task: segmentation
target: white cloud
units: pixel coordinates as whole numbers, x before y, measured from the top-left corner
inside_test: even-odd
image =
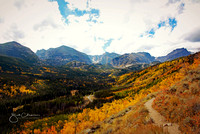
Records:
[[[131,12],[129,14],[129,23],[127,27],[130,29],[133,29],[133,31],[125,30],[126,32],[121,40],[117,40],[112,42],[110,47],[107,48],[108,51],[114,51],[119,53],[132,52],[142,51],[141,48],[143,48],[143,51],[149,51],[152,55],[156,56],[165,55],[172,50],[176,48],[185,47],[191,51],[191,47],[195,48],[199,48],[200,43],[191,43],[184,40],[183,35],[198,27],[199,27],[199,23],[200,19],[197,14],[200,12],[200,4],[195,4],[190,1],[185,1],[185,10],[180,15],[178,8],[181,3],[181,1],[173,4],[167,5],[167,1],[149,1],[142,3],[135,3],[132,8]],[[171,33],[171,28],[163,27],[157,30],[153,38],[145,37],[141,38],[139,37],[142,32],[150,30],[152,28],[156,27],[159,22],[165,20],[170,17],[176,18],[178,23],[174,30]],[[132,34],[134,36],[128,36]]]
[[[21,39],[25,38],[24,33],[21,31],[19,29],[16,24],[13,24],[7,32],[7,33],[4,34],[3,37],[5,40],[13,40],[17,41]]]
[[[64,24],[61,19],[62,18],[58,10],[57,9],[58,7],[56,3],[51,3],[45,0],[36,1],[32,0],[26,1],[24,3],[26,6],[21,7],[20,11],[15,5],[16,0],[9,0],[9,1],[5,3],[1,3],[2,8],[0,8],[0,16],[4,18],[5,23],[1,24],[0,25],[1,29],[1,33],[0,37],[1,43],[14,40],[16,39],[11,37],[12,38],[7,39],[3,38],[5,34],[6,36],[13,33],[11,32],[12,26],[14,23],[18,29],[19,30],[24,33],[25,38],[18,39],[19,42],[35,51],[42,48],[46,48],[53,47],[57,45],[58,47],[57,34],[57,30],[50,28],[52,27],[47,27],[42,31],[35,31],[34,28],[39,29],[44,28],[44,26],[39,24],[45,24],[45,21],[52,26],[57,25],[61,26],[57,29],[59,30]],[[50,23],[52,19],[54,23]]]
[[[196,29],[196,32],[195,30],[190,33],[187,35],[186,34],[185,40],[187,40],[193,42],[200,42],[200,29]]]
[[[86,10],[87,8],[87,1],[85,0],[64,0],[70,4],[68,5],[70,9],[74,9],[77,8],[81,10]]]
[[[40,30],[41,31],[46,30],[46,28],[50,27],[54,28],[54,29],[59,27],[59,25],[54,22],[56,21],[52,20],[52,18],[48,18],[44,20],[40,23],[34,25],[33,29],[36,30]]]
[[[31,0],[27,1],[11,0],[5,2],[0,1],[0,23],[1,28],[0,39],[1,43],[13,40],[16,40],[30,48],[34,51],[44,48],[47,49],[51,47],[57,47],[61,45],[67,45],[88,54],[101,54],[105,51],[102,48],[107,41],[105,40],[113,39],[110,45],[106,49],[107,52],[128,53],[142,51],[150,52],[152,55],[157,56],[164,55],[176,48],[181,47],[185,47],[193,51],[197,48],[199,48],[200,42],[191,42],[184,39],[200,28],[200,19],[199,15],[200,9],[200,3],[189,0],[176,1],[162,0],[118,0],[120,1],[112,0],[66,0],[70,9],[89,10],[92,8],[100,10],[100,15],[97,23],[90,22],[86,21],[90,18],[89,13],[79,17],[72,14],[68,16],[69,24],[65,23],[58,9],[58,6],[56,2],[48,2],[48,0]],[[152,38],[147,36],[141,37],[139,36],[153,28],[157,27],[157,24],[161,21],[167,20],[169,17],[177,19],[177,25],[171,33],[171,27],[162,27],[156,30],[155,34]],[[184,10],[180,10],[180,4],[185,3]],[[12,28],[14,24],[16,28]]]
[[[16,0],[14,3],[14,4],[19,10],[23,7],[21,6],[24,6],[24,0]]]
[[[0,18],[0,23],[4,23],[4,19],[2,18]]]

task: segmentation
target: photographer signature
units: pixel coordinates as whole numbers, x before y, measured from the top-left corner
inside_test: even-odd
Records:
[[[24,113],[20,114],[11,113],[11,117],[10,115],[9,120],[11,123],[17,123],[19,119],[20,118],[25,119],[23,118],[32,117],[38,117],[41,115],[35,114],[31,114],[23,112]]]

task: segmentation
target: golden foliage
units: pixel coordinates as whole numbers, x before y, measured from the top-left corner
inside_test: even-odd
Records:
[[[179,81],[183,80],[188,72],[195,69],[199,67],[200,61],[200,52],[199,54],[194,55],[194,59],[191,60],[191,57],[187,57],[178,59],[170,62],[166,62],[156,66],[153,66],[139,72],[134,73],[130,73],[120,76],[117,82],[117,85],[133,85],[122,90],[128,90],[130,91],[127,97],[119,100],[115,100],[110,103],[106,103],[100,108],[91,109],[87,108],[88,109],[83,109],[83,112],[70,115],[68,119],[64,122],[64,126],[60,133],[66,134],[73,134],[76,132],[80,132],[86,129],[91,127],[95,122],[103,121],[107,118],[130,106],[132,106],[138,102],[149,94],[159,91],[159,95],[156,100],[157,103],[155,107],[162,113],[163,109],[159,109],[158,107],[167,108],[171,108],[168,109],[169,115],[167,112],[166,116],[168,120],[181,121],[186,121],[186,128],[191,128],[191,124],[195,124],[199,125],[199,113],[192,114],[189,119],[184,119],[180,118],[176,119],[176,117],[181,116],[176,114],[184,114],[185,117],[190,115],[191,113],[183,110],[184,112],[179,111],[183,109],[187,107],[178,104],[184,104],[185,101],[180,99],[180,95],[192,95],[187,92],[178,93],[175,97],[174,95],[178,91],[170,91],[172,95],[168,94],[169,88],[175,84]],[[187,103],[194,107],[197,104],[195,100],[200,98],[196,98],[187,100],[195,103]],[[23,129],[28,130],[25,132],[34,132],[32,131],[41,132],[38,130],[30,130],[25,124]],[[200,92],[194,88],[194,84],[193,86],[189,86],[191,92],[196,93]],[[49,128],[43,127],[42,133],[44,132],[48,132]],[[178,107],[176,106],[180,106],[178,111],[174,112],[173,107]],[[59,128],[59,123],[57,123],[56,127],[51,127],[52,131],[54,131],[54,128]],[[148,129],[153,132],[154,132],[155,127],[150,126],[153,127]],[[142,124],[142,120],[137,123]],[[140,126],[139,128],[144,128],[144,126]],[[138,132],[136,128],[134,131]],[[137,114],[134,115],[136,118]],[[129,129],[133,130],[133,128]]]

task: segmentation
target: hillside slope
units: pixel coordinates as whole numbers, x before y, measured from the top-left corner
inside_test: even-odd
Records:
[[[180,130],[185,133],[189,133],[194,134],[200,133],[200,82],[200,66],[195,69],[186,72],[186,76],[180,81],[179,81],[172,86],[162,91],[156,98],[154,102],[154,108],[164,116],[169,122],[178,123],[180,126]]]
[[[30,71],[31,65],[24,61],[23,59],[17,58],[6,56],[0,55],[0,72],[8,71],[13,72],[21,72],[22,70],[25,71]]]
[[[48,132],[61,133],[74,133],[83,132],[90,133],[88,132],[111,133],[146,133],[150,132],[155,133],[164,133],[160,127],[156,127],[153,120],[149,117],[148,110],[144,106],[145,102],[150,99],[157,96],[162,95],[164,91],[171,93],[173,96],[178,94],[173,90],[170,91],[171,87],[177,83],[187,78],[188,72],[191,72],[194,76],[199,68],[200,60],[200,52],[192,55],[163,63],[158,65],[155,65],[141,71],[133,73],[133,72],[125,74],[119,77],[115,86],[111,89],[106,92],[102,90],[104,100],[111,99],[111,102],[104,103],[102,106],[94,108],[95,109],[88,108],[79,113],[69,115],[67,120],[63,121],[48,122],[54,119],[54,117],[46,118],[31,122],[28,122],[23,125],[23,132],[48,133]],[[192,119],[188,120],[189,119],[184,120],[182,116],[178,115],[175,116],[179,117],[185,121],[182,123],[186,125],[189,130],[194,133],[200,131],[193,128],[198,128],[199,120],[199,107],[196,102],[192,101],[192,105],[188,104],[188,105],[191,110],[195,110],[195,112],[192,112]],[[184,89],[185,93],[180,91],[180,95],[187,95],[191,96],[191,93]],[[173,106],[177,106],[176,99],[175,97],[170,103]],[[183,115],[187,115],[191,113],[188,111],[184,111]],[[161,96],[159,102],[163,103],[163,97]],[[195,95],[198,95],[198,90],[194,90]],[[169,115],[169,119],[173,119],[173,115]],[[184,129],[179,128],[183,133]],[[181,121],[177,123],[181,126]],[[195,100],[199,100],[199,98],[194,98]],[[200,80],[195,78],[197,82]],[[178,109],[181,110],[182,108]]]
[[[30,49],[14,41],[13,42],[3,43],[5,44],[0,44],[0,55],[8,56],[12,57],[19,58],[23,59],[24,61],[29,63],[31,64],[39,62],[39,59],[35,53]]]
[[[179,125],[175,123],[167,122],[165,118],[158,112],[152,107],[152,104],[155,99],[156,98],[152,98],[152,99],[148,101],[145,103],[145,107],[148,109],[150,118],[152,118],[155,124],[155,125],[159,126],[163,126],[164,127],[164,131],[167,131],[171,134],[181,134],[180,130],[179,129]]]
[[[182,133],[190,133],[195,134],[200,132],[199,127],[200,120],[199,118],[200,113],[199,104],[200,99],[199,95],[200,89],[199,81],[200,59],[200,53],[198,53],[193,55],[175,60],[170,62],[166,62],[156,66],[150,67],[140,72],[136,73],[129,73],[121,76],[118,80],[118,85],[125,85],[130,84],[131,86],[122,90],[117,92],[119,94],[124,94],[128,93],[130,97],[135,93],[139,93],[133,96],[137,103],[130,107],[132,110],[125,109],[114,115],[110,116],[111,121],[100,124],[99,128],[94,130],[97,134],[104,133],[111,133],[115,134],[126,133],[136,134],[141,133],[141,134],[156,133],[166,134],[167,132],[166,128],[170,129],[168,132],[174,134],[179,131]],[[167,119],[167,122],[173,122],[161,124],[161,127],[158,127],[156,123],[157,121],[152,118],[149,109],[146,109],[144,105],[146,101],[152,98],[156,98],[153,107],[162,115]],[[178,130],[174,131],[169,128],[175,129],[177,127],[176,122],[179,125]]]

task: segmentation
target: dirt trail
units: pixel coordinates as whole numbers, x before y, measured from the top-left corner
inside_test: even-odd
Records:
[[[83,109],[84,108],[90,103],[92,103],[95,98],[94,95],[87,95],[89,96],[85,96],[83,97],[84,103],[80,105],[75,106],[71,106],[70,109],[71,110],[77,110],[81,108]]]
[[[152,104],[155,98],[152,98],[152,99],[146,102],[145,105],[149,112],[150,116],[153,120],[157,126],[160,126],[164,128],[164,131],[167,131],[171,134],[180,134],[182,133],[178,130],[179,126],[179,125],[175,123],[170,123],[165,121],[167,120],[159,113],[154,109],[153,110]]]
[[[93,102],[94,98],[95,99],[94,95],[90,95],[85,97],[91,102]]]

